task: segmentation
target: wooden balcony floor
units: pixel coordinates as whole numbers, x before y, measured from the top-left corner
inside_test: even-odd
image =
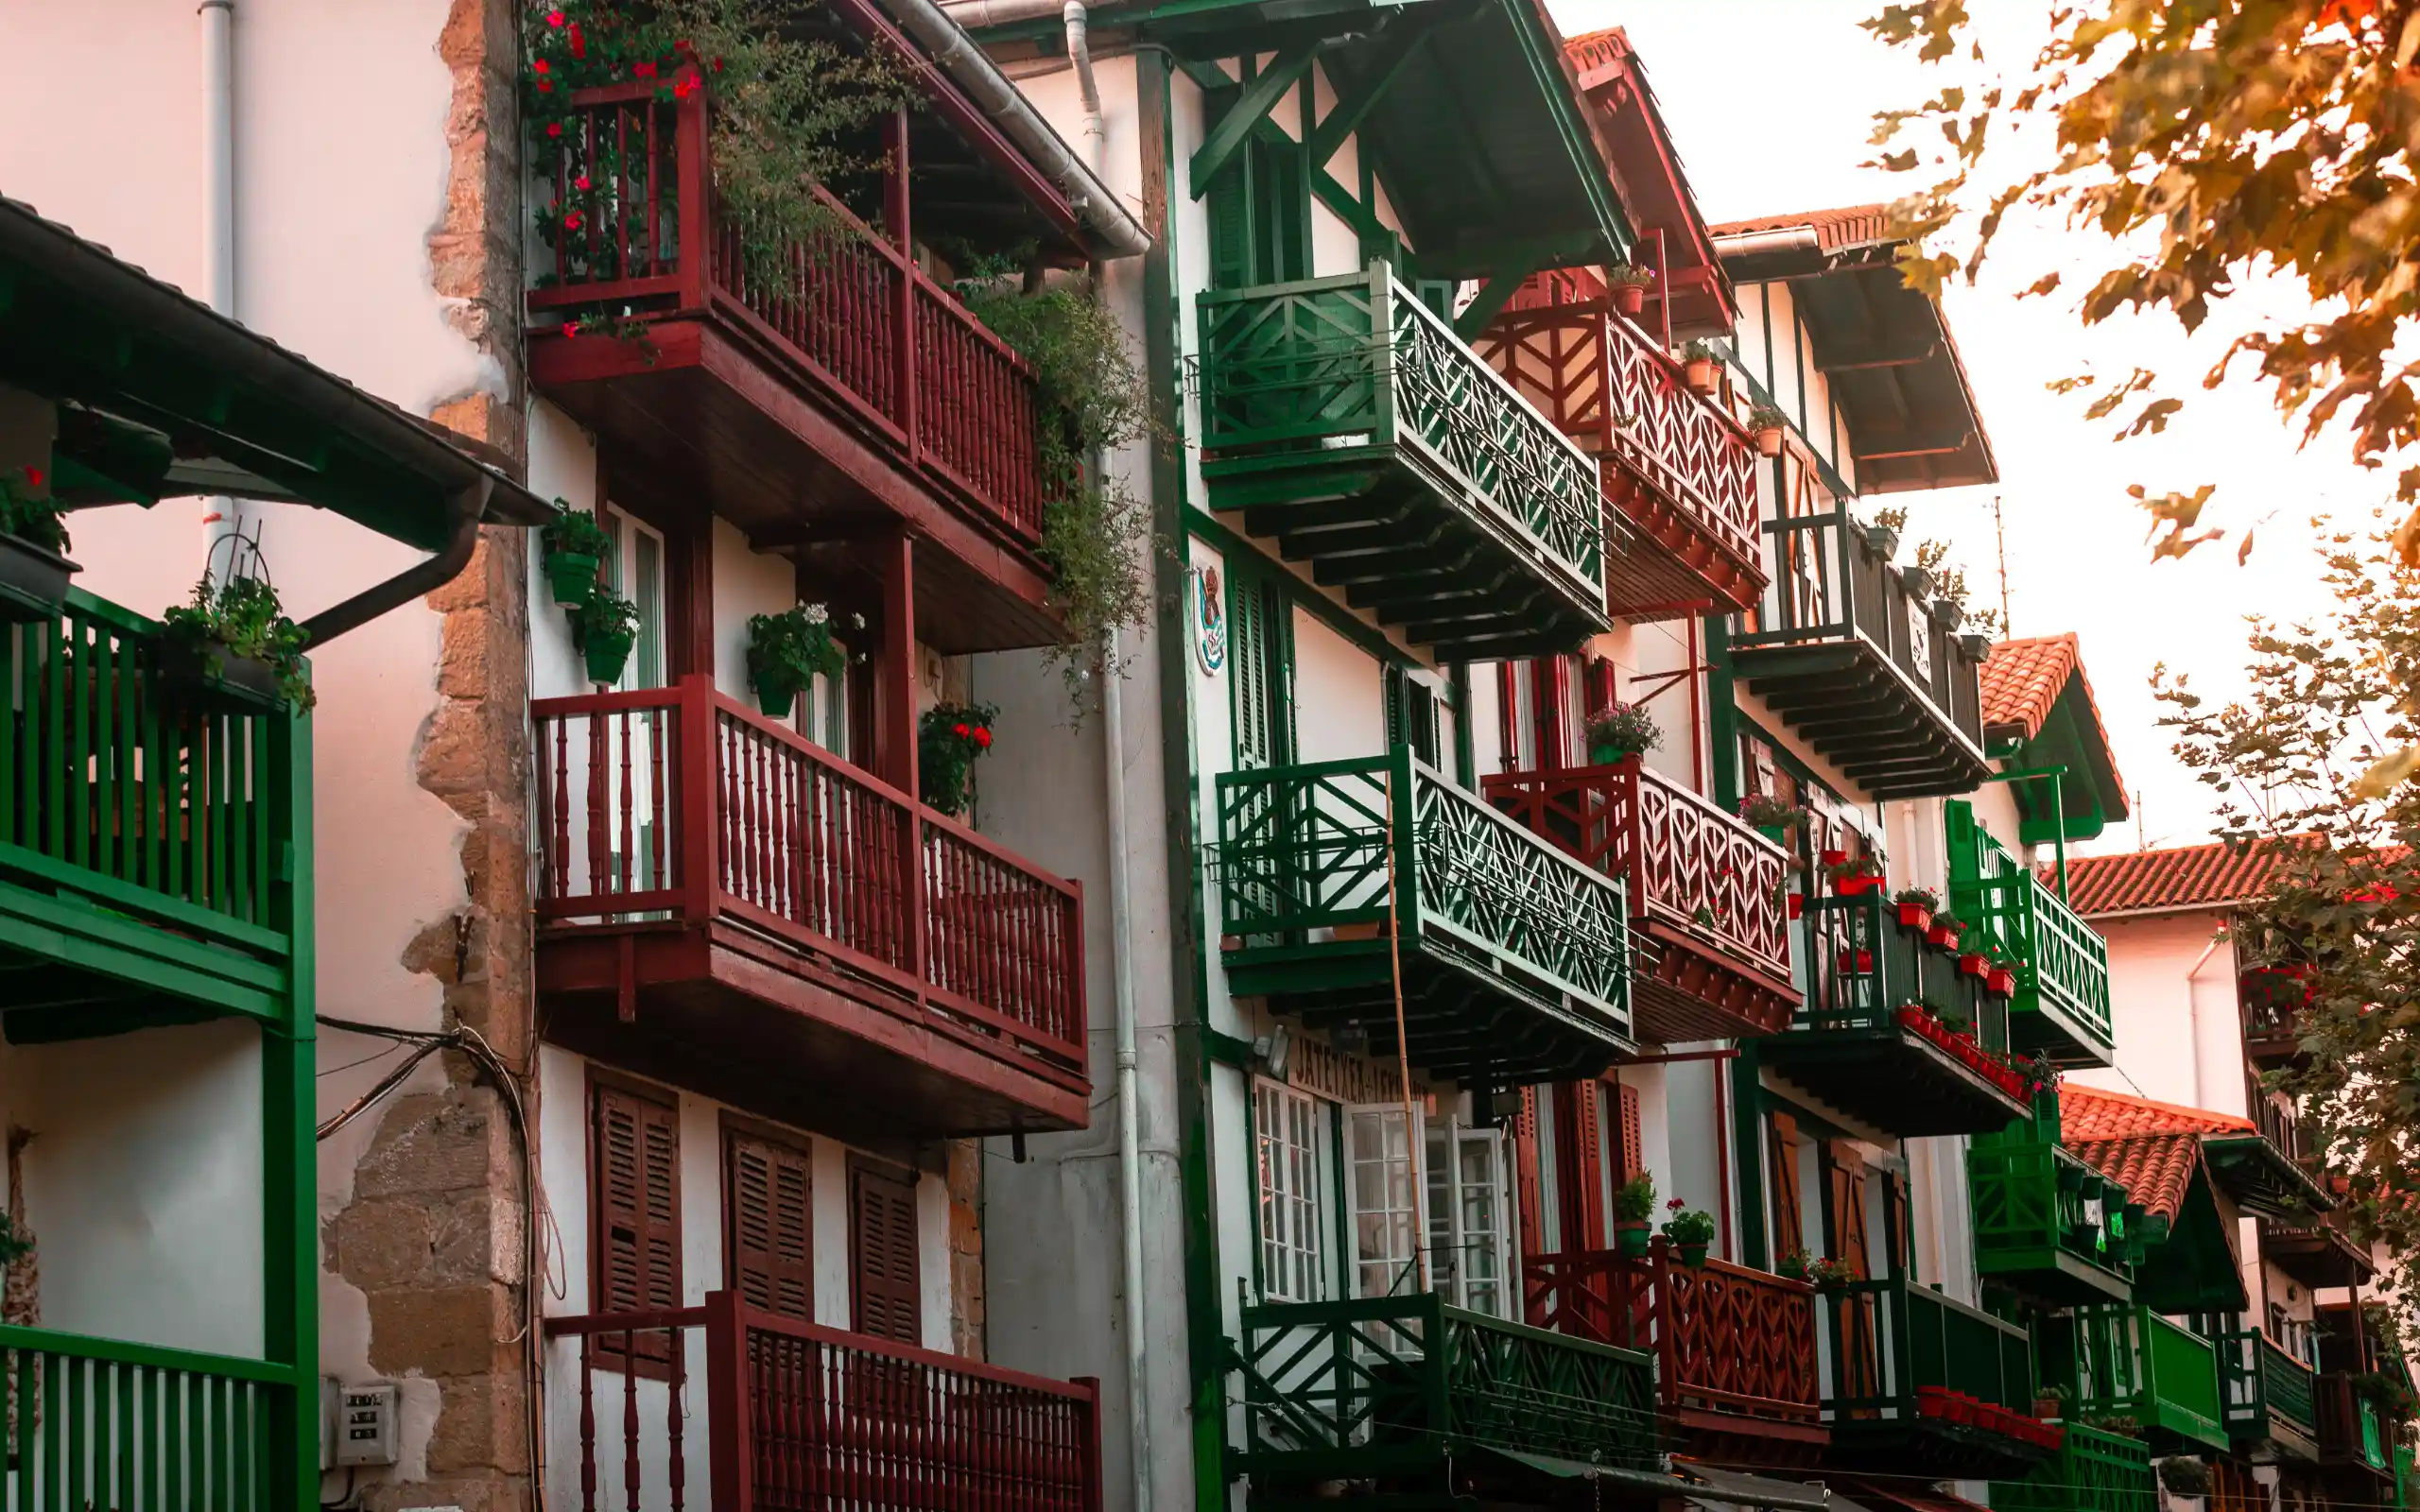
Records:
[[[1816,1098],[1878,1128],[1905,1137],[1989,1132],[2025,1115],[2027,1108],[1915,1033],[1894,1024],[1888,1027],[1795,1030],[1769,1038],[1758,1047],[1763,1063]]]
[[[541,1034],[550,1041],[621,1069],[670,1081],[763,1117],[851,1138],[890,1140],[1067,1131],[1086,1125],[1087,1083],[906,994],[744,927],[719,920],[702,927],[659,924],[552,926],[541,932],[537,954]]]
[[[1990,770],[1980,749],[1952,724],[1948,714],[1878,648],[1858,636],[1823,642],[1740,647],[1733,652],[1736,674],[1808,744],[1876,801],[1962,793],[1972,790]]]

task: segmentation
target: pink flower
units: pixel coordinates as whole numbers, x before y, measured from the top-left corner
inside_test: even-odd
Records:
[[[559,9],[548,12],[547,19],[547,24],[552,27],[560,29],[566,24],[566,18],[564,12]]]
[[[576,336],[579,333],[578,322],[568,321],[562,326],[562,334],[566,337]]]
[[[592,187],[592,181],[589,176],[581,173],[575,180],[574,187],[580,191],[589,191]]]

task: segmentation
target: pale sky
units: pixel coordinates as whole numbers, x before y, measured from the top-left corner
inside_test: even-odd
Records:
[[[2207,839],[2209,792],[2174,761],[2148,681],[2156,662],[2186,670],[2205,695],[2241,686],[2246,612],[2306,616],[2324,605],[2306,520],[2316,510],[2365,522],[2372,506],[2392,496],[2392,476],[2356,469],[2341,442],[2321,440],[2301,455],[2263,390],[2245,385],[2205,396],[2197,382],[2225,343],[2187,339],[2168,316],[2115,320],[2087,334],[2066,295],[2018,301],[2013,293],[2053,266],[2077,275],[2100,267],[2081,233],[2031,226],[2006,236],[1979,288],[1954,288],[1945,304],[2002,473],[1997,488],[1903,494],[1872,502],[1908,505],[1910,540],[1947,539],[1983,606],[1997,604],[1991,497],[2002,498],[2013,631],[2019,635],[2079,631],[2088,672],[2124,778],[2141,793],[2145,834],[2152,846]],[[1547,0],[1564,36],[1621,25],[1637,47],[1702,207],[1711,222],[1898,198],[1913,180],[1863,168],[1874,110],[1916,105],[1938,84],[1911,60],[1871,41],[1855,24],[1878,7],[1868,0]],[[2185,378],[2187,406],[2163,435],[2115,444],[2116,420],[2085,422],[2082,401],[2047,392],[2046,382],[2086,369],[2118,379],[2135,365]],[[2180,561],[2150,562],[2144,541],[2148,521],[2123,493],[2135,481],[2156,493],[2212,481],[2220,486],[2203,524],[2226,526],[2228,538]],[[1986,19],[2024,35],[2045,9],[2027,0],[1989,0]],[[2256,547],[2248,567],[2237,567],[2234,551],[2244,524],[2256,523]],[[2085,850],[2134,849],[2132,819]],[[2284,307],[2293,291],[2269,286],[2250,296]]]

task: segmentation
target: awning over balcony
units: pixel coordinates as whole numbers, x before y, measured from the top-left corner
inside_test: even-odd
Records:
[[[322,507],[421,550],[440,551],[452,538],[454,503],[468,488],[486,486],[485,519],[501,524],[542,524],[553,511],[493,463],[473,456],[467,441],[353,386],[15,201],[0,199],[0,380],[58,404],[58,436],[50,459],[54,493],[78,507],[213,493]]]

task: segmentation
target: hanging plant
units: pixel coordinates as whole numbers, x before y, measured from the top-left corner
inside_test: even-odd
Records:
[[[302,653],[306,639],[301,628],[284,613],[277,593],[266,577],[233,576],[218,587],[206,576],[196,584],[190,603],[167,608],[162,620],[161,659],[167,678],[212,701],[248,710],[268,711],[283,707],[309,709],[317,702]]]
[[[920,724],[919,770],[923,801],[939,812],[956,818],[966,807],[972,764],[991,748],[997,710],[990,705],[942,704],[924,713]]]
[[[1642,313],[1649,291],[1657,279],[1653,269],[1631,264],[1614,264],[1605,269],[1605,282],[1618,312],[1627,317],[1636,317]]]
[[[1584,729],[1592,765],[1606,765],[1632,759],[1660,745],[1661,732],[1652,716],[1639,704],[1616,701],[1588,715]]]
[[[643,134],[600,129],[593,142],[571,100],[578,90],[607,84],[650,84],[657,103],[673,104],[712,90],[709,157],[721,230],[736,238],[748,279],[763,287],[794,280],[793,249],[827,239],[845,224],[815,191],[881,167],[854,146],[867,126],[915,99],[909,71],[882,49],[855,52],[803,34],[781,0],[656,0],[645,5],[604,0],[542,0],[525,11],[522,88],[527,162],[544,187],[531,198],[538,239],[562,253],[569,282],[604,282],[627,276],[626,255],[660,256],[678,224],[679,183],[667,120],[650,144]]]
[[[1065,279],[1032,290],[1007,275],[1008,260],[976,258],[975,274],[953,286],[969,312],[1021,356],[1032,371],[1036,389],[1038,458],[1046,491],[1040,554],[1053,575],[1050,595],[1066,627],[1066,639],[1045,654],[1061,674],[1079,723],[1089,706],[1088,691],[1100,677],[1124,676],[1127,657],[1110,654],[1115,632],[1145,622],[1154,606],[1150,584],[1150,526],[1149,508],[1117,479],[1091,476],[1091,459],[1152,434],[1149,387],[1118,321],[1089,279]]]
[[[613,538],[592,512],[572,508],[564,499],[556,499],[557,515],[543,529],[544,565],[555,604],[571,610],[582,606],[596,589],[599,566],[613,549]]]
[[[30,466],[0,474],[0,621],[34,622],[54,619],[60,610],[70,576],[80,569],[64,558],[70,544],[60,504],[49,493],[44,470]]]
[[[1784,449],[1789,419],[1785,412],[1771,404],[1759,404],[1752,408],[1746,423],[1759,455],[1768,458],[1778,457]]]
[[[590,682],[610,686],[619,681],[635,643],[639,621],[634,601],[600,584],[573,614],[574,628]]]
[[[760,710],[770,718],[786,718],[799,693],[811,686],[816,677],[837,677],[846,666],[847,651],[834,636],[829,610],[821,603],[806,603],[774,614],[760,614],[751,617],[747,664]],[[854,617],[860,627],[862,617]]]

